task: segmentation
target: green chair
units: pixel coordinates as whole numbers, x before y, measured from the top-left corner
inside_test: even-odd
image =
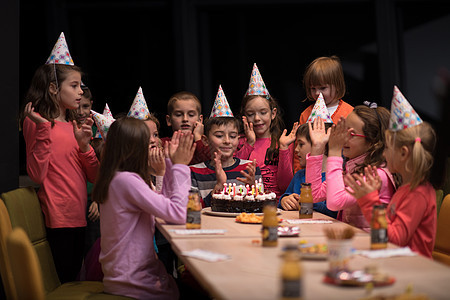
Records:
[[[43,215],[38,198],[35,191],[31,186],[26,188],[20,188],[4,193],[1,195],[9,214],[11,222],[12,228],[21,227],[26,233],[38,258],[42,273],[42,278],[46,299],[94,299],[98,296],[102,299],[131,299],[126,297],[116,296],[103,293],[103,286],[102,282],[92,281],[82,281],[70,282],[62,284],[59,280],[54,263],[49,243],[46,236],[46,232]]]

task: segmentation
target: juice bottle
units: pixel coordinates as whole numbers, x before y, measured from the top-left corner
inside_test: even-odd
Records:
[[[300,263],[298,249],[296,245],[289,245],[286,249],[284,256],[284,260],[281,269],[281,299],[286,300],[297,300],[302,299],[302,268]]]
[[[309,183],[302,183],[301,191],[299,201],[299,218],[301,219],[305,219],[312,218],[313,216],[313,200],[311,190],[311,184]]]
[[[186,226],[187,229],[200,229],[201,227],[201,210],[202,208],[200,200],[199,191],[196,189],[190,189],[188,197],[187,211]]]
[[[272,205],[267,205],[263,208],[264,216],[262,226],[262,245],[265,247],[277,247],[278,231],[278,220],[276,211],[276,207]]]
[[[382,249],[387,248],[388,239],[387,230],[386,210],[384,205],[374,205],[373,210],[371,224],[371,249]]]

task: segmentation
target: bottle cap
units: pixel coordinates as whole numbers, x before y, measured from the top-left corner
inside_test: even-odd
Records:
[[[311,185],[311,183],[310,183],[305,182],[300,185],[305,186],[306,186],[310,187]]]

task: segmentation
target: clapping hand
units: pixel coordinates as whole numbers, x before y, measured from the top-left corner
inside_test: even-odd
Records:
[[[165,172],[166,165],[165,164],[165,160],[164,153],[163,149],[156,147],[149,147],[149,163],[150,173],[155,176],[163,176]]]
[[[74,134],[76,140],[80,149],[82,153],[89,151],[90,149],[90,142],[93,134],[92,130],[92,126],[94,123],[93,119],[91,114],[82,125],[79,128],[77,122],[74,120],[72,121]]]
[[[201,140],[202,136],[204,133],[204,126],[202,122],[200,121],[196,121],[194,124],[193,135],[194,133],[194,141],[196,142],[200,140]]]
[[[256,139],[256,135],[253,129],[253,123],[249,122],[246,116],[243,116],[242,119],[244,128],[245,136],[246,134],[247,143],[252,146],[254,146]]]
[[[192,159],[195,149],[196,145],[193,141],[193,133],[182,133],[178,131],[175,131],[172,137],[171,141],[165,144],[165,153],[171,160],[173,164],[181,164],[188,165]]]
[[[347,192],[357,199],[361,198],[366,195],[376,190],[380,190],[381,186],[381,179],[377,172],[377,168],[370,166],[364,168],[365,174],[365,179],[362,174],[346,174],[344,177],[344,182],[347,187],[345,188]]]
[[[222,155],[219,149],[218,152],[214,152],[214,158],[216,177],[217,182],[214,190],[214,191],[218,191],[222,189],[223,188],[223,184],[226,183],[227,179],[227,177],[225,172],[223,169],[222,163],[221,159]]]
[[[288,149],[289,145],[295,141],[296,137],[296,133],[299,126],[298,122],[295,122],[291,131],[288,136],[287,133],[287,129],[284,129],[282,135],[280,136],[279,143],[280,146],[279,147],[280,150],[284,150]]]
[[[237,177],[236,179],[244,183],[245,184],[252,185],[255,183],[256,163],[256,158],[252,163],[247,165],[245,170],[244,171],[240,171],[240,174],[244,176],[245,177]]]
[[[345,118],[343,117],[342,116],[338,123],[332,126],[328,144],[329,150],[329,156],[341,156],[343,145],[348,141],[349,137],[348,131]]]

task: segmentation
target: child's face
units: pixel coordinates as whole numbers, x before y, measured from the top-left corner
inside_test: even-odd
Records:
[[[213,152],[220,152],[222,155],[222,161],[225,161],[233,159],[233,155],[236,150],[239,143],[238,135],[238,131],[234,124],[218,125],[212,125],[207,137],[203,136],[207,139],[204,139],[205,144],[209,147],[213,157]]]
[[[81,98],[80,104],[77,110],[77,119],[78,123],[83,124],[84,124],[87,118],[89,117],[92,106],[92,105],[91,101],[87,98],[83,96]]]
[[[343,155],[347,158],[352,159],[361,155],[367,152],[371,145],[366,139],[367,138],[357,135],[364,135],[363,129],[364,123],[361,118],[353,112],[347,116],[346,121],[349,137],[348,141],[344,144],[343,149]],[[352,137],[351,133],[358,134],[353,136]]]
[[[297,139],[297,145],[295,149],[295,152],[298,157],[299,157],[299,161],[301,168],[305,168],[306,166],[306,155],[311,152],[311,143],[307,141],[306,137],[304,136],[299,136]]]
[[[270,137],[270,129],[271,121],[275,118],[276,114],[276,108],[271,109],[268,100],[262,97],[257,97],[247,102],[245,109],[245,114],[249,122],[253,124],[253,129],[258,139],[259,138],[265,138]]]
[[[316,101],[317,100],[321,92],[323,96],[326,106],[333,106],[337,104],[339,100],[340,99],[336,99],[336,92],[334,86],[328,84],[324,84],[324,85],[311,86],[310,88],[310,92]]]
[[[181,130],[182,132],[191,133],[193,132],[194,126],[197,121],[202,122],[204,117],[198,113],[198,104],[192,99],[187,100],[179,100],[174,103],[173,110],[171,114],[166,116],[167,125],[172,127],[173,131]]]
[[[57,99],[59,100],[60,106],[64,109],[78,109],[81,101],[81,97],[83,93],[81,86],[81,74],[76,71],[70,71],[66,79],[60,83],[60,90],[57,94]]]
[[[145,123],[147,126],[150,132],[150,139],[149,144],[150,148],[158,147],[160,146],[160,142],[159,135],[155,122],[148,120],[149,121],[145,121]]]

